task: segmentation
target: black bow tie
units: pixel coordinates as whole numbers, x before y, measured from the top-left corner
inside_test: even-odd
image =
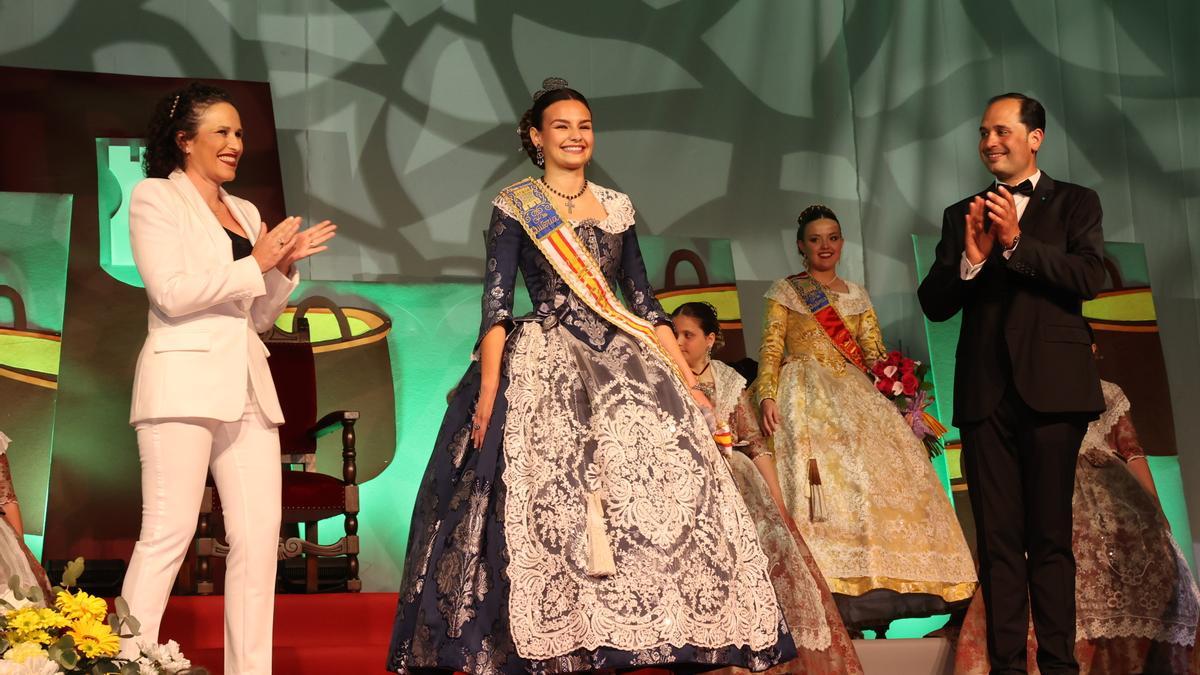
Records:
[[[1022,194],[1027,196],[1032,194],[1034,187],[1030,179],[1027,179],[1016,185],[1010,185],[1002,183],[997,183],[997,187],[1003,187],[1013,195]]]

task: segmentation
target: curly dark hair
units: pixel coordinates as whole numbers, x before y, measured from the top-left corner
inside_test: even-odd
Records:
[[[835,214],[830,207],[822,204],[812,204],[804,209],[797,218],[798,226],[796,238],[798,243],[804,239],[805,232],[807,225],[817,220],[824,219],[829,219],[838,223],[840,228],[840,222]]]
[[[518,133],[523,147],[530,159],[536,166],[540,166],[536,160],[537,148],[532,141],[530,135],[530,128],[542,129],[544,111],[552,104],[564,100],[575,100],[580,102],[591,111],[590,105],[584,95],[574,89],[568,87],[565,79],[554,77],[543,80],[542,88],[533,94],[534,101],[532,106],[524,114],[519,122]]]
[[[720,326],[717,311],[711,303],[698,301],[692,301],[681,304],[670,314],[673,319],[679,316],[685,316],[696,319],[705,335],[715,334],[715,340],[713,346],[713,351],[718,351],[724,346],[725,342]]]
[[[192,82],[184,88],[170,93],[159,101],[149,122],[146,137],[146,147],[143,160],[143,171],[146,176],[152,178],[165,178],[176,169],[183,168],[185,156],[176,139],[178,132],[182,131],[187,139],[195,135],[200,117],[208,107],[217,102],[233,104],[232,97],[225,90],[198,82]]]

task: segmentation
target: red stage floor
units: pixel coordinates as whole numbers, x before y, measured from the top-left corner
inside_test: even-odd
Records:
[[[382,674],[397,601],[396,593],[340,593],[336,594],[277,595],[274,626],[274,673],[290,675],[333,675]],[[207,667],[214,675],[223,674],[223,596],[175,596],[170,599],[162,624],[160,640],[175,639],[194,665]]]
[[[384,665],[397,601],[396,593],[277,595],[274,628],[274,673],[292,675],[385,675]],[[223,596],[175,596],[170,599],[163,621],[160,640],[175,639],[195,665],[207,667],[213,675],[223,674]],[[916,640],[854,641],[868,675],[901,672],[916,675],[939,675],[950,672],[953,656],[948,642],[941,638]],[[629,675],[666,675],[666,670],[644,669]]]

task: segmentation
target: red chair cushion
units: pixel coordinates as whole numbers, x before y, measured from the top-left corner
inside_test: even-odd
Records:
[[[340,480],[326,474],[287,470],[283,468],[282,479],[282,507],[284,511],[309,510],[334,510],[345,511],[345,484]],[[220,497],[210,476],[207,484],[213,488],[212,510],[218,513],[221,509]]]
[[[283,511],[310,510],[345,510],[345,484],[340,480],[326,474],[284,470],[282,488]]]

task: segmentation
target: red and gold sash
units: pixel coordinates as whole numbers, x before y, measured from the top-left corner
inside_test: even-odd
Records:
[[[803,272],[787,278],[822,329],[838,351],[852,364],[865,373],[868,371],[863,351],[841,316],[826,294],[823,287],[807,273]]]
[[[610,323],[632,337],[667,363],[686,385],[686,380],[675,362],[659,343],[655,329],[650,323],[630,311],[614,294],[601,268],[567,223],[556,210],[546,195],[532,178],[525,178],[502,190],[499,195],[511,206],[510,211],[521,224],[531,239],[574,293],[591,309]]]

